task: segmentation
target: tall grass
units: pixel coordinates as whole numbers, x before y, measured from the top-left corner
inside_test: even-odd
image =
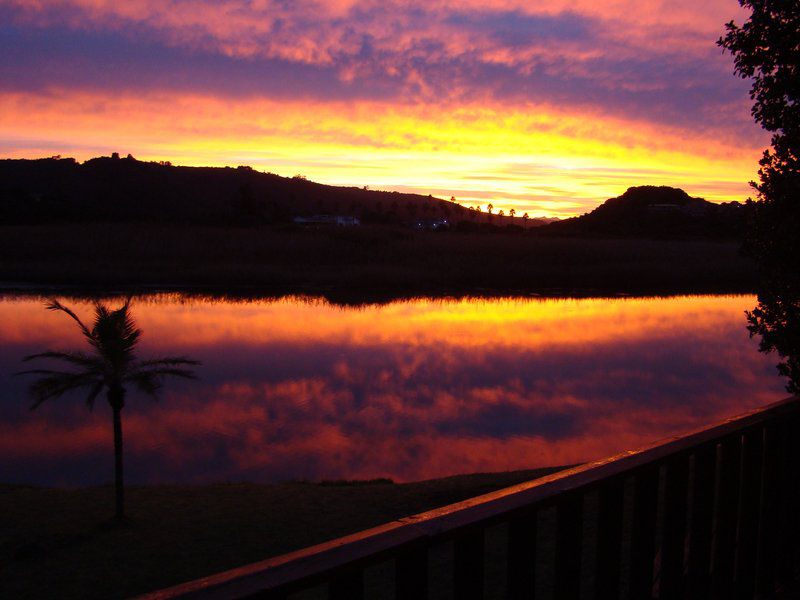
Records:
[[[463,293],[543,293],[557,291],[568,293],[646,293],[747,292],[755,288],[755,265],[741,256],[734,242],[543,238],[527,235],[466,233],[435,233],[384,227],[310,230],[265,228],[187,227],[141,224],[85,224],[69,225],[0,227],[0,278],[5,282],[46,284],[201,286],[231,289],[244,286],[292,292],[323,290],[385,291],[398,294]]]

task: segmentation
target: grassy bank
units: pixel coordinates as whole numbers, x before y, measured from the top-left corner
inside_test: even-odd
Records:
[[[0,485],[0,596],[11,598],[123,598],[294,550],[389,521],[541,476],[558,468],[490,474],[477,474],[404,484],[381,483],[336,485],[292,483],[270,485],[238,484],[199,486],[153,486],[129,488],[128,499],[130,522],[122,526],[110,526],[105,518],[112,513],[112,489],[107,487],[70,490]]]
[[[755,288],[755,270],[751,262],[739,255],[737,242],[541,238],[532,235],[422,232],[406,229],[370,227],[308,231],[291,229],[255,228],[172,227],[160,225],[76,225],[0,227],[0,282],[64,285],[190,287],[228,291],[254,289],[270,293],[319,293],[332,295],[359,292],[400,296],[451,294],[557,293],[568,294],[617,293],[646,294],[748,292]]]

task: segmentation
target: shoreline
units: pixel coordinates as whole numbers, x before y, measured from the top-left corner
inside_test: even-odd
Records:
[[[4,592],[15,598],[49,598],[57,588],[60,598],[126,598],[294,550],[553,473],[569,466],[516,471],[467,474],[407,483],[391,483],[378,481],[260,484],[244,483],[132,486],[126,489],[130,520],[120,527],[108,524],[113,511],[113,488],[108,486],[68,489],[0,484],[0,576],[4,583]]]
[[[22,297],[47,298],[52,296],[79,299],[85,298],[146,297],[166,296],[175,294],[190,298],[238,301],[278,300],[292,298],[323,299],[333,304],[383,304],[397,301],[421,299],[450,300],[475,299],[575,299],[640,299],[714,295],[725,296],[754,295],[758,292],[755,286],[746,286],[708,290],[636,291],[592,289],[571,289],[553,288],[534,291],[516,288],[501,290],[477,287],[461,289],[433,289],[411,292],[400,290],[365,288],[357,291],[326,287],[309,286],[292,288],[263,286],[179,285],[150,284],[144,283],[126,286],[116,285],[58,284],[0,281],[0,297]]]

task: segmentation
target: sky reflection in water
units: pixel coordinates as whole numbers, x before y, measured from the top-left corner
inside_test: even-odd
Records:
[[[169,382],[158,403],[131,393],[124,414],[128,482],[146,483],[390,477],[403,482],[474,471],[506,470],[577,462],[632,448],[784,397],[783,382],[776,374],[774,358],[759,354],[745,327],[744,311],[756,305],[754,296],[713,296],[648,299],[530,299],[442,301],[420,300],[354,308],[298,299],[236,303],[157,295],[136,300],[133,311],[143,331],[142,356],[184,354],[203,361],[199,382]],[[77,485],[109,482],[112,476],[111,414],[103,401],[89,414],[80,396],[62,398],[30,413],[24,379],[11,377],[24,355],[48,348],[76,348],[82,343],[74,324],[64,316],[46,311],[42,300],[5,297],[0,302],[0,482]],[[81,316],[90,313],[90,302],[67,301]]]

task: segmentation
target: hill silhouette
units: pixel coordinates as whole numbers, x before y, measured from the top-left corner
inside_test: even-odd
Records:
[[[45,159],[0,161],[0,224],[29,224],[95,222],[136,222],[219,225],[253,225],[289,222],[293,217],[323,214],[352,215],[367,223],[401,224],[432,219],[444,219],[476,226],[513,223],[530,227],[550,221],[490,216],[466,208],[454,202],[423,195],[370,190],[366,188],[329,186],[309,181],[300,175],[291,178],[260,172],[245,166],[230,168],[173,166],[169,163],[146,162],[114,156],[96,158],[80,163],[71,158],[54,157]]]
[[[434,197],[322,185],[299,178],[286,178],[245,168],[189,168],[105,156],[80,164],[70,159],[0,160],[0,282],[17,290],[66,285],[102,289],[216,290],[223,293],[324,294],[328,297],[377,298],[427,295],[553,293],[702,293],[752,290],[753,266],[738,253],[739,243],[704,237],[732,237],[734,228],[716,216],[730,210],[738,224],[741,207],[719,208],[674,189],[652,194],[649,188],[635,188],[584,216],[561,223],[527,229],[536,220],[482,213]],[[320,214],[360,217],[361,227],[294,224],[293,217]],[[438,234],[418,225],[443,216],[455,225]]]
[[[717,238],[740,239],[746,225],[749,205],[736,202],[718,204],[690,196],[682,189],[664,186],[641,186],[629,188],[623,195],[608,200],[588,214],[553,223],[539,229],[538,234],[547,236],[681,238]]]

